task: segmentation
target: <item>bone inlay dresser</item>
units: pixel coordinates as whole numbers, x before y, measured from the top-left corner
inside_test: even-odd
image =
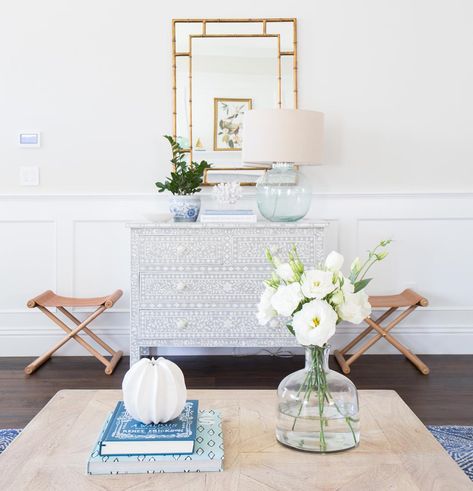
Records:
[[[265,257],[265,250],[268,246],[271,251],[284,257],[293,245],[297,246],[299,254],[305,264],[313,265],[324,257],[324,224],[301,221],[293,224],[277,224],[269,222],[261,222],[257,224],[205,224],[161,223],[131,224],[131,303],[130,364],[136,363],[142,355],[154,354],[159,347],[278,347],[295,345],[294,339],[287,331],[283,323],[267,326],[259,326],[255,316],[257,304],[270,268]]]

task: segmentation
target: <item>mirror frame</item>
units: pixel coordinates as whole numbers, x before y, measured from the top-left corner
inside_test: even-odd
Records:
[[[278,107],[281,108],[282,89],[281,60],[283,56],[293,58],[293,107],[298,108],[297,65],[297,18],[252,18],[246,19],[228,18],[226,19],[172,19],[172,102],[173,106],[172,121],[172,137],[177,138],[177,57],[188,57],[188,64],[189,98],[188,102],[189,114],[189,148],[184,151],[189,153],[191,161],[193,157],[192,110],[192,38],[221,38],[276,37],[278,41]],[[212,34],[207,32],[208,24],[253,24],[261,26],[261,32],[248,34],[236,33],[229,30],[229,32]],[[179,24],[201,24],[201,32],[197,34],[188,34],[187,51],[177,51],[176,32]],[[267,24],[292,24],[292,50],[281,51],[280,33],[276,32],[267,33]],[[248,170],[247,168],[237,167],[212,167],[211,171],[239,170]],[[205,172],[203,185],[216,185],[207,181],[207,172]],[[253,186],[255,182],[241,182],[240,185]],[[266,169],[266,167],[252,169]]]

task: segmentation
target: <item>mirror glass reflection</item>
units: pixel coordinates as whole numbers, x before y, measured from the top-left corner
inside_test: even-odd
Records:
[[[280,94],[279,74],[278,37],[213,37],[201,38],[192,38],[192,141],[196,160],[204,159],[217,166],[228,164],[233,166],[241,164],[242,133],[245,112],[252,108],[271,108],[278,107]]]

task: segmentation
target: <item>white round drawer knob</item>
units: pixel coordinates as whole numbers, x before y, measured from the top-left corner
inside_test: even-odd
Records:
[[[178,282],[176,286],[176,290],[180,292],[184,291],[186,288],[186,284],[183,282]]]
[[[188,325],[188,321],[183,319],[182,319],[177,322],[178,329],[185,329]]]
[[[178,255],[183,255],[185,253],[186,249],[186,247],[184,246],[178,246],[176,249]]]

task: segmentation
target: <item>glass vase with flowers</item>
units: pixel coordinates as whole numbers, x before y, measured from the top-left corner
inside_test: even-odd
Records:
[[[328,342],[335,333],[339,323],[343,321],[358,324],[371,314],[371,307],[368,296],[364,290],[372,279],[366,277],[368,271],[375,263],[384,259],[387,254],[386,247],[392,241],[386,240],[380,242],[374,249],[368,252],[368,258],[362,263],[358,258],[353,261],[347,277],[341,271],[344,261],[343,255],[334,251],[329,254],[324,262],[313,268],[306,268],[300,259],[296,247],[289,252],[288,262],[283,262],[266,250],[266,256],[272,267],[272,275],[266,282],[259,304],[257,316],[260,324],[266,324],[277,319],[283,319],[288,329],[305,349],[305,367],[285,377],[278,387],[278,420],[275,434],[280,443],[302,450],[324,453],[346,450],[357,446],[360,438],[359,404],[356,387],[347,377],[329,369],[328,363],[330,348]]]

